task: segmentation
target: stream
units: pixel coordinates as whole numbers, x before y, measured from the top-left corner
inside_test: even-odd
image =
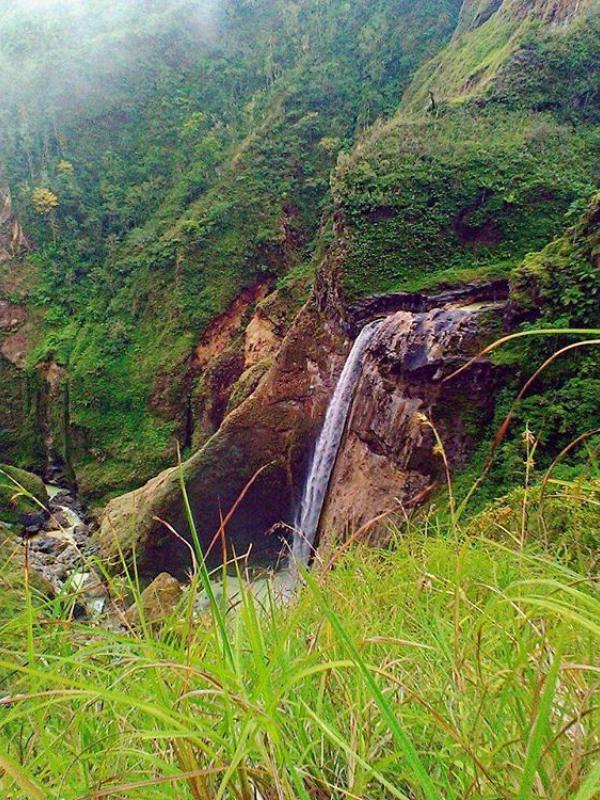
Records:
[[[55,597],[77,594],[76,612],[92,617],[97,617],[104,612],[107,606],[108,594],[103,581],[89,561],[94,552],[90,542],[91,528],[83,507],[70,488],[47,482],[46,489],[49,499],[47,511],[39,516],[39,521],[25,529],[24,545],[28,548],[29,564],[48,585]]]
[[[45,483],[49,499],[47,512],[38,514],[36,523],[27,527],[22,544],[27,547],[30,566],[47,583],[50,594],[69,603],[76,595],[75,616],[83,616],[110,627],[118,627],[127,604],[132,601],[131,596],[123,607],[123,599],[119,604],[121,614],[110,598],[106,583],[93,565],[95,549],[91,541],[92,527],[83,507],[71,489],[54,483]],[[245,586],[249,587],[259,605],[268,608],[270,602],[283,602],[292,595],[293,584],[289,569],[285,567],[271,570],[263,568],[248,572],[242,565],[241,570]],[[241,604],[241,592],[236,573],[229,569],[225,579],[219,569],[210,574],[212,589],[217,602],[222,603],[226,594],[228,610],[233,611]],[[200,614],[208,610],[209,600],[205,592],[199,592],[195,610]]]

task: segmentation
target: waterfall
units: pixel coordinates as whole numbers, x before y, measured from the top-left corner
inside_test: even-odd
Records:
[[[300,508],[294,525],[295,531],[292,552],[293,560],[298,564],[308,564],[316,535],[329,483],[340,445],[355,389],[361,373],[363,357],[381,320],[375,320],[364,327],[355,341],[339,379],[327,410],[323,427],[318,438],[303,492]]]

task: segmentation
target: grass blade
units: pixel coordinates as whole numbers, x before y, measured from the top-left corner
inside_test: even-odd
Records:
[[[0,770],[7,774],[31,800],[46,800],[46,793],[41,789],[37,783],[32,780],[22,766],[17,763],[5,753],[0,751]]]
[[[600,796],[600,764],[599,762],[592,770],[572,800],[593,800],[599,796]]]
[[[402,751],[417,781],[417,787],[421,789],[428,800],[439,800],[439,796],[421,760],[412,743],[401,727],[390,704],[386,699],[363,659],[334,612],[328,605],[313,576],[305,570],[305,579],[336,634],[357,665],[373,697],[397,744]]]
[[[552,707],[561,661],[560,652],[557,652],[550,670],[546,678],[543,692],[541,698],[538,712],[531,731],[527,748],[527,754],[519,792],[516,800],[530,800],[535,777],[539,768],[545,740],[550,729],[550,719]]]

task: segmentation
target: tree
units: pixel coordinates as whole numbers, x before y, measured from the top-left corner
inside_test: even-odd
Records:
[[[59,205],[59,198],[50,190],[43,187],[38,187],[32,191],[32,203],[35,210],[38,214],[47,215],[56,209]]]

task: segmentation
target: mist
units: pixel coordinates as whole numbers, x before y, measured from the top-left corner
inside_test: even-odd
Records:
[[[144,7],[144,11],[167,11],[177,7],[185,7],[196,10],[200,15],[204,15],[208,18],[214,13],[220,4],[220,0],[113,0],[109,2],[99,2],[95,0],[7,0],[0,11],[0,18],[4,15],[16,12],[22,12],[42,14],[49,11],[58,14],[71,14],[75,12],[79,14],[96,13],[101,9],[106,17],[118,18],[119,14],[128,6],[133,7]]]
[[[80,107],[93,105],[95,114],[131,104],[131,87],[137,85],[140,96],[149,91],[150,75],[160,75],[161,65],[186,63],[210,51],[218,40],[217,33],[221,0],[73,0],[10,0],[0,11],[0,116],[5,119],[4,131],[11,128],[10,119],[21,118],[43,114],[65,122],[78,115]]]

